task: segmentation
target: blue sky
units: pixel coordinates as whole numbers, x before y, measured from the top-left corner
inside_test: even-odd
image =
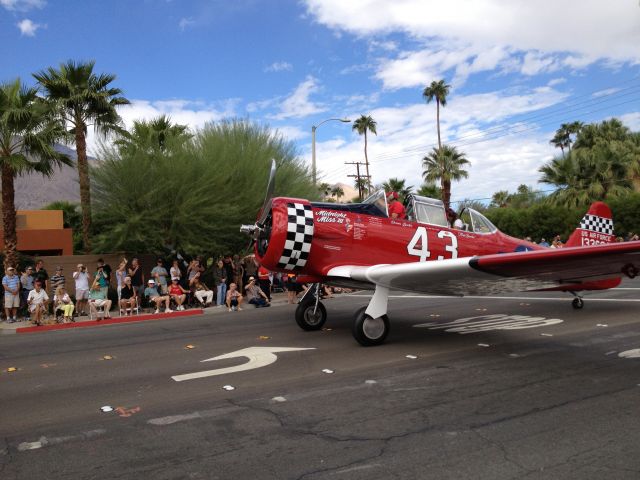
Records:
[[[0,41],[3,46],[2,82],[18,77],[31,84],[31,73],[66,60],[96,60],[96,71],[117,74],[117,85],[134,104],[119,111],[127,124],[164,113],[196,130],[209,121],[238,117],[269,124],[298,145],[301,158],[310,161],[311,126],[330,118],[372,115],[378,124],[378,135],[370,137],[369,154],[374,184],[392,177],[405,178],[410,186],[421,184],[421,159],[436,141],[435,106],[425,104],[421,95],[424,86],[443,77],[452,87],[447,106],[442,111],[443,140],[462,149],[471,162],[469,179],[454,185],[453,199],[486,198],[498,189],[515,189],[521,182],[543,190],[550,187],[537,183],[537,169],[557,152],[547,143],[560,123],[576,120],[589,122],[617,116],[635,130],[640,130],[640,11],[638,0],[499,1],[345,0],[128,0],[0,0]],[[353,183],[346,175],[356,173],[343,162],[363,160],[363,142],[348,125],[330,121],[317,129],[317,161],[325,182]]]

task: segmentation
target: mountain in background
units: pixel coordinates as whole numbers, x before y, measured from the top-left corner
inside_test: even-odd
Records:
[[[44,177],[40,174],[34,173],[20,176],[15,179],[15,204],[17,210],[28,210],[39,209],[55,201],[66,201],[76,203],[80,203],[78,172],[75,163],[77,158],[75,150],[58,143],[55,148],[69,157],[74,163],[72,167],[66,166],[55,169],[52,177]],[[94,165],[97,159],[89,157],[89,163]]]

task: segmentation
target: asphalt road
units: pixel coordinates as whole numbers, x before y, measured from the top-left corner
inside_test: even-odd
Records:
[[[293,306],[148,322],[0,337],[0,479],[14,479],[446,479],[636,479],[640,477],[640,358],[631,358],[640,347],[640,281],[626,282],[622,288],[586,297],[584,310],[573,310],[569,297],[558,294],[534,294],[511,298],[417,298],[401,295],[390,300],[392,331],[385,345],[368,349],[357,345],[350,334],[352,313],[368,298],[343,296],[324,302],[330,315],[324,332],[303,332],[293,322]],[[269,354],[214,360],[202,360],[253,347],[309,349],[273,353],[278,360],[258,368],[177,382],[171,377],[274,360]],[[115,411],[101,412],[101,406],[112,406]]]

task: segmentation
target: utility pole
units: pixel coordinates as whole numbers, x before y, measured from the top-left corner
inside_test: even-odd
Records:
[[[357,178],[356,182],[358,187],[360,201],[364,198],[363,192],[364,188],[361,181],[361,178],[366,178],[367,182],[367,186],[369,184],[369,180],[370,176],[368,175],[360,175],[360,166],[366,164],[362,162],[345,162],[345,165],[356,165],[356,174],[347,175],[348,177]]]

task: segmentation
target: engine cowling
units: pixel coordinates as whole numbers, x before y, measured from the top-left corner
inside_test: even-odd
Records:
[[[309,201],[301,199],[283,198],[274,198],[271,202],[268,213],[264,218],[259,232],[256,237],[255,252],[257,260],[269,270],[277,270],[287,272],[300,272],[305,266],[310,256],[314,231],[314,222],[312,206]]]

